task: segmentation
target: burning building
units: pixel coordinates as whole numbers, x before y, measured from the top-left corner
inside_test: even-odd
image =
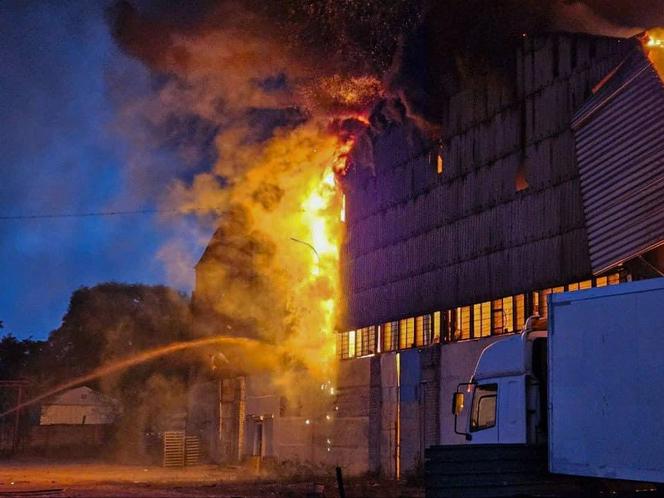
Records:
[[[375,170],[353,169],[345,180],[347,234],[342,254],[344,296],[348,300],[345,330],[339,333],[339,417],[347,417],[344,444],[354,448],[353,459],[365,469],[396,476],[413,469],[423,460],[425,447],[436,444],[463,444],[463,436],[456,434],[449,401],[458,384],[468,381],[480,352],[498,336],[519,331],[530,314],[547,315],[546,294],[614,284],[625,280],[662,275],[664,241],[662,119],[664,108],[664,86],[638,40],[562,34],[524,38],[514,57],[513,71],[504,79],[490,73],[476,75],[471,84],[459,86],[444,105],[443,140],[433,145],[412,140],[403,127],[390,127],[374,142]]]
[[[343,465],[353,472],[374,471],[394,478],[416,469],[429,445],[464,443],[463,436],[456,434],[448,403],[458,383],[467,381],[480,352],[498,336],[518,332],[531,314],[546,316],[547,294],[615,284],[626,280],[661,275],[664,268],[664,189],[664,152],[663,143],[664,87],[640,40],[562,33],[525,37],[500,70],[488,67],[469,78],[448,74],[446,97],[440,102],[441,140],[431,140],[403,114],[398,120],[375,111],[372,117],[371,158],[364,163],[360,154],[340,182],[345,230],[340,255],[342,310],[336,341],[337,377],[320,388],[334,397],[315,419],[256,377],[228,379],[220,383],[219,438],[229,446],[224,455],[236,458],[251,455],[319,461]],[[216,235],[198,264],[195,300],[201,305],[214,291],[207,268],[223,246]]]

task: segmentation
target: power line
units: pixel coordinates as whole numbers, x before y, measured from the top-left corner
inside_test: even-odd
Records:
[[[13,215],[0,215],[0,221],[18,220],[60,219],[66,218],[103,217],[148,214],[175,214],[186,215],[194,211],[209,211],[218,214],[222,213],[220,209],[215,209],[200,207],[198,208],[189,208],[186,213],[176,209],[154,209],[132,210],[91,212],[73,213],[48,213]],[[388,168],[394,168],[402,166],[425,155],[435,149],[436,145],[431,145],[424,147],[404,160],[392,163]],[[306,245],[310,245],[309,243],[294,239],[295,242],[302,243]]]
[[[0,220],[28,220],[51,219],[71,218],[102,217],[149,214],[180,214],[185,215],[192,211],[214,211],[213,209],[207,208],[192,208],[186,212],[176,209],[152,209],[132,210],[110,211],[87,212],[77,213],[44,213],[16,215],[0,215]]]

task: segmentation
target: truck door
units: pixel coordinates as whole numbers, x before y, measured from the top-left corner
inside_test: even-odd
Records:
[[[477,385],[474,390],[469,429],[473,443],[485,444],[508,443],[526,443],[525,396],[525,376],[512,376],[488,380]]]
[[[501,393],[499,397],[498,416],[498,442],[510,444],[519,443],[526,443],[527,432],[526,428],[527,424],[526,420],[527,416],[525,375],[507,377],[500,379],[499,386]]]

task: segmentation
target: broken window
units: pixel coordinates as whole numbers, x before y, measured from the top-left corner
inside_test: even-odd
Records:
[[[460,307],[456,309],[454,319],[454,329],[453,340],[461,340],[470,338],[470,305],[465,307]]]
[[[375,346],[376,342],[375,339],[376,327],[372,326],[359,329],[356,332],[356,357],[364,356],[372,354],[376,352]]]
[[[438,152],[436,158],[436,166],[437,174],[440,175],[443,173],[444,169],[444,160],[442,152],[442,147]]]
[[[435,163],[437,175],[442,175],[444,168],[444,161],[443,146],[441,141],[437,146],[430,150],[429,155],[429,164]]]
[[[493,315],[492,334],[500,334],[513,331],[513,298],[510,296],[505,298],[500,299],[493,301]]]
[[[526,168],[525,161],[521,161],[517,169],[515,177],[515,188],[516,192],[522,191],[528,188],[528,184],[526,172]]]
[[[432,343],[432,326],[431,315],[426,315],[418,316],[415,320],[415,342],[416,346],[424,346],[428,345]]]
[[[520,294],[515,296],[514,300],[515,306],[514,305],[515,315],[515,331],[519,331],[523,328],[525,321],[525,298],[524,294]]]

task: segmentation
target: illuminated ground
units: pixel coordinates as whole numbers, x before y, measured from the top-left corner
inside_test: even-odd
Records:
[[[45,496],[68,497],[157,497],[178,497],[213,496],[222,498],[239,497],[245,498],[264,497],[304,498],[312,489],[314,481],[298,479],[267,479],[247,481],[249,476],[246,469],[222,468],[215,466],[200,466],[184,469],[83,463],[79,464],[54,464],[42,462],[6,462],[0,462],[0,496],[16,496],[39,497]],[[347,482],[347,497],[422,497],[423,491],[416,489],[363,479]],[[314,480],[324,485],[326,498],[338,496],[335,484],[331,477]]]

